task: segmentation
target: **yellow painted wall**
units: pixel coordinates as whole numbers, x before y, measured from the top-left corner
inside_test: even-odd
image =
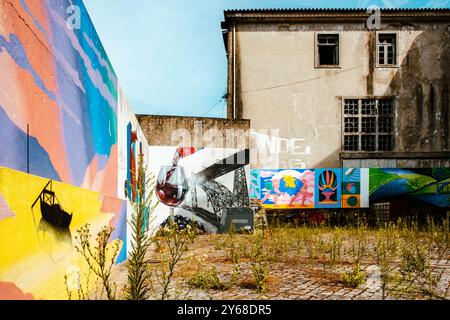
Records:
[[[114,212],[101,212],[102,204],[101,197],[99,193],[53,181],[53,189],[64,210],[74,214],[70,226],[70,234],[50,230],[44,222],[40,224],[41,215],[39,202],[32,211],[31,206],[49,180],[9,169],[0,167],[0,193],[15,216],[0,219],[0,290],[5,287],[5,282],[13,283],[16,287],[25,293],[31,293],[35,299],[67,299],[65,286],[64,275],[73,268],[78,266],[82,273],[86,271],[86,267],[73,245],[76,230],[86,223],[90,223],[92,233],[96,234],[103,226],[107,225],[113,216]],[[6,292],[0,293],[0,298],[10,298]]]

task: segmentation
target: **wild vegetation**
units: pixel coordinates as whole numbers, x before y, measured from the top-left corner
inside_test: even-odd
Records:
[[[212,300],[221,292],[235,291],[252,292],[258,297],[262,297],[277,289],[284,280],[277,278],[277,270],[294,269],[296,277],[310,277],[321,283],[331,283],[333,287],[354,289],[366,287],[378,293],[378,299],[448,299],[447,286],[442,290],[443,275],[447,272],[450,249],[449,216],[438,221],[430,216],[420,228],[416,219],[399,219],[394,222],[385,222],[369,226],[366,219],[357,213],[350,219],[351,223],[328,224],[334,217],[298,224],[274,223],[268,228],[249,233],[231,228],[227,234],[198,235],[194,223],[179,231],[177,224],[169,222],[154,235],[150,235],[148,228],[154,206],[151,202],[154,185],[153,176],[146,177],[146,172],[141,159],[139,165],[137,196],[130,225],[132,230],[131,252],[126,263],[127,279],[121,286],[111,280],[120,244],[116,241],[109,242],[113,229],[104,226],[93,241],[89,225],[83,226],[76,234],[76,249],[84,259],[89,271],[81,276],[79,287],[76,291],[67,289],[69,299],[128,299],[133,300],[156,299],[190,299],[203,290]]]
[[[449,259],[450,249],[449,216],[439,224],[429,217],[425,228],[419,229],[417,223],[400,219],[395,222],[386,223],[380,226],[370,228],[363,218],[353,225],[345,227],[333,227],[322,224],[296,226],[286,225],[273,226],[263,233],[245,234],[210,235],[208,241],[212,242],[214,250],[223,252],[225,262],[244,265],[251,271],[252,278],[234,282],[236,286],[249,287],[249,281],[256,292],[263,293],[269,289],[267,283],[270,275],[277,276],[270,271],[275,264],[294,266],[299,270],[307,272],[315,268],[320,270],[325,282],[328,274],[334,276],[332,281],[344,287],[357,288],[375,282],[381,294],[379,299],[411,299],[420,298],[445,299],[444,293],[439,290],[438,286],[445,270],[439,267],[439,263]],[[189,283],[196,283],[193,279],[201,279],[201,271],[195,271]],[[375,273],[369,275],[366,269],[375,269]],[[217,272],[214,268],[214,278],[218,278]],[[208,265],[204,263],[204,270],[208,270]],[[218,286],[222,291],[224,286]]]

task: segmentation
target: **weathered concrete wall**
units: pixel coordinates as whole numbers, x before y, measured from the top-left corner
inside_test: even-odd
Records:
[[[137,115],[137,118],[144,133],[151,146],[160,146],[207,147],[205,146],[220,148],[248,148],[248,131],[250,128],[250,120],[235,120],[215,118],[199,117],[164,116],[154,115]]]
[[[279,129],[279,143],[275,144],[278,154],[259,159],[254,167],[269,168],[308,167],[339,167],[342,139],[342,98],[395,97],[395,120],[394,151],[398,153],[411,152],[441,152],[449,150],[449,82],[450,58],[449,35],[450,21],[432,23],[403,23],[400,19],[398,23],[382,24],[380,31],[397,32],[397,67],[381,68],[376,66],[376,31],[367,31],[365,23],[236,23],[236,114],[251,120],[251,126],[255,131]],[[315,33],[324,31],[338,33],[340,38],[340,66],[336,68],[315,68]],[[231,116],[231,103],[233,83],[232,72],[229,71],[228,116]],[[376,158],[391,158],[390,153],[376,153],[368,156]],[[230,28],[227,50],[232,53],[232,33]],[[415,159],[396,163],[400,166],[405,162],[410,168]],[[232,69],[233,55],[229,54],[229,70]],[[450,153],[440,154],[442,159]],[[419,155],[427,160],[427,154]]]

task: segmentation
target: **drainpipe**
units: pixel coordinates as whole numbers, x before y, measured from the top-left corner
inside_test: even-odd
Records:
[[[236,119],[236,56],[235,52],[236,48],[236,24],[237,23],[233,22],[232,36],[232,40],[233,62],[232,60],[233,68],[233,98],[232,103],[233,119]]]

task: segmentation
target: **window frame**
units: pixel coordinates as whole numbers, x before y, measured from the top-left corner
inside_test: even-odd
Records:
[[[397,107],[396,109],[397,102],[395,96],[379,96],[363,97],[345,96],[347,97],[341,97],[341,152],[352,153],[382,153],[395,151],[396,145],[396,131]],[[390,116],[391,120],[391,130],[388,132],[382,132],[380,129],[380,118],[388,117],[386,115],[382,115],[379,111],[379,104],[380,100],[392,100],[392,112]],[[361,111],[362,109],[362,100],[375,100],[375,108],[376,112],[375,115],[363,115]],[[375,150],[371,151],[367,150],[362,150],[362,135],[375,135]],[[362,118],[375,117],[375,131],[372,133],[366,133],[362,132]],[[357,100],[358,111],[357,115],[345,115],[345,100]],[[345,147],[345,136],[358,136],[358,146],[357,150],[347,150]],[[391,136],[391,150],[379,150],[379,136]],[[358,119],[358,127],[356,132],[345,132],[346,118]]]
[[[336,69],[340,69],[341,67],[341,49],[342,39],[341,34],[340,32],[332,31],[322,31],[320,32],[315,32],[314,35],[314,65],[316,69],[331,69],[335,68]],[[330,64],[322,65],[320,64],[319,47],[319,36],[322,36],[320,35],[329,36],[337,36],[337,45],[338,55],[337,53],[338,64]]]
[[[376,67],[379,68],[398,68],[399,66],[399,32],[397,31],[377,31],[375,37],[376,35],[376,49],[374,54],[375,54]],[[379,36],[384,34],[393,35],[395,36],[394,55],[395,63],[393,64],[380,64],[379,55],[380,44],[379,41]]]

